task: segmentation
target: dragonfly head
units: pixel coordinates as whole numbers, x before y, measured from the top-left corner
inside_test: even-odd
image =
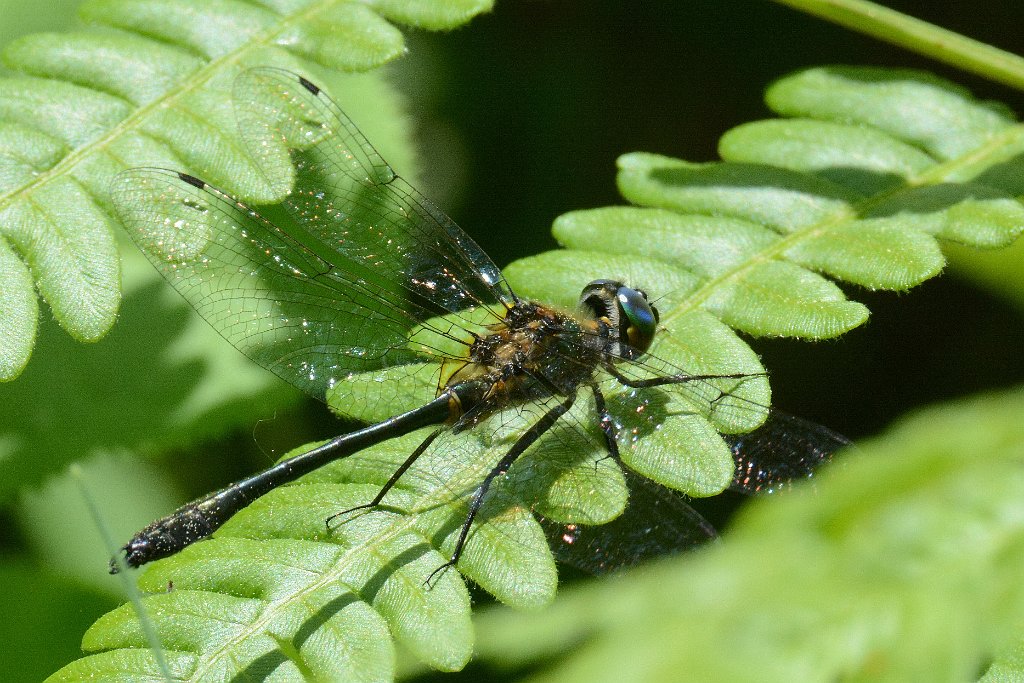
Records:
[[[653,340],[659,319],[659,315],[656,309],[648,300],[647,294],[642,290],[631,288],[615,280],[600,279],[590,282],[583,290],[578,304],[582,310],[608,325],[614,346],[609,351],[613,354],[626,359],[634,359],[647,351]]]

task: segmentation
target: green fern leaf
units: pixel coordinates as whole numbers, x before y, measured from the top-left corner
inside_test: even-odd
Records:
[[[555,221],[554,234],[574,255],[550,252],[510,266],[507,276],[527,294],[543,293],[567,304],[572,286],[550,278],[553,267],[589,274],[593,250],[607,251],[620,262],[603,276],[629,274],[628,258],[657,259],[667,269],[681,269],[697,280],[679,308],[663,311],[663,322],[671,333],[681,327],[674,319],[696,308],[704,308],[735,329],[751,334],[819,339],[836,336],[866,321],[867,309],[847,299],[824,275],[873,289],[905,290],[938,273],[945,263],[937,239],[983,247],[1005,246],[1024,231],[1024,209],[1015,198],[1024,192],[1024,176],[999,172],[1024,146],[1024,130],[1002,106],[976,101],[967,91],[924,72],[849,67],[812,69],[780,80],[768,90],[767,101],[778,113],[802,117],[749,123],[725,133],[719,146],[724,162],[696,164],[642,152],[619,158],[619,185],[624,197],[645,208],[616,207],[569,213]]]
[[[332,69],[367,70],[400,56],[405,50],[402,34],[391,22],[434,28],[450,28],[491,7],[487,0],[443,4],[408,1],[365,3],[315,0],[281,3],[249,3],[238,0],[93,0],[80,6],[81,17],[97,31],[26,36],[8,46],[3,55],[6,65],[23,75],[0,80],[0,237],[4,237],[0,285],[4,304],[0,343],[0,381],[16,378],[28,361],[35,338],[36,302],[26,271],[62,327],[78,340],[95,341],[107,332],[116,318],[120,299],[120,278],[107,190],[111,176],[129,166],[154,165],[190,170],[252,202],[280,200],[237,140],[230,91],[235,75],[248,66],[275,65],[298,70],[300,57]]]
[[[393,638],[427,665],[440,670],[461,669],[472,652],[469,594],[455,571],[447,572],[429,589],[424,582],[453,549],[465,511],[463,492],[476,484],[493,462],[494,449],[507,448],[507,442],[493,444],[490,450],[472,441],[454,440],[444,452],[431,451],[407,473],[388,501],[388,510],[362,515],[329,532],[322,521],[339,510],[365,503],[379,488],[379,483],[349,483],[386,477],[424,437],[423,431],[382,445],[317,472],[299,484],[274,490],[234,517],[215,537],[154,565],[141,577],[140,588],[154,594],[145,602],[173,671],[185,681],[273,673],[285,680],[390,680],[394,672]],[[499,491],[481,513],[486,522],[476,529],[459,568],[509,604],[528,607],[552,598],[557,576],[542,532],[530,512]],[[49,680],[74,680],[100,673],[114,677],[156,670],[155,656],[139,654],[148,645],[131,607],[126,605],[98,620],[84,637],[83,648],[100,653],[67,666]]]
[[[544,614],[523,615],[495,609],[478,615],[478,655],[508,668],[531,670],[532,680],[657,683],[686,679],[706,681],[975,681],[980,668],[1012,642],[1018,645],[981,680],[988,682],[1020,680],[1020,624],[1024,616],[1024,595],[1019,578],[1024,553],[1024,474],[1020,469],[1024,393],[1018,390],[926,409],[858,449],[816,478],[815,487],[772,499],[754,501],[716,547],[621,576],[619,581],[588,585],[562,594]]]
[[[1024,679],[1024,642],[1018,641],[1015,646],[1004,651],[998,656],[982,677],[978,679],[979,683],[1012,683]]]
[[[23,340],[27,342],[18,346],[5,347],[0,355],[0,374],[6,377],[13,377],[19,373],[27,361],[29,347],[34,343],[37,326],[37,316],[30,272],[4,240],[0,242],[0,281],[7,284],[0,292],[0,337]]]
[[[490,11],[493,5],[493,0],[448,0],[442,4],[428,0],[372,0],[371,5],[385,16],[396,22],[433,30],[443,30],[455,28],[480,13]]]
[[[930,77],[909,82],[919,102],[921,83],[932,84],[940,99],[959,92],[960,108],[946,105],[969,122],[968,137],[982,146],[964,148],[963,157],[942,160],[887,131],[817,120],[794,138],[800,146],[819,137],[833,156],[824,168],[796,167],[799,155],[786,155],[788,166],[757,158],[700,166],[651,154],[630,154],[620,160],[620,186],[626,198],[643,205],[567,213],[555,223],[555,235],[568,249],[519,261],[505,272],[521,293],[570,308],[583,281],[612,276],[645,287],[656,297],[663,330],[652,353],[692,372],[762,372],[756,355],[730,328],[750,333],[821,338],[834,336],[865,320],[866,310],[816,271],[873,287],[904,289],[937,272],[942,264],[935,237],[992,245],[1011,240],[1024,226],[1024,212],[1006,190],[980,181],[988,168],[977,157],[990,151],[991,166],[1006,158],[999,142],[1011,145],[1018,127],[952,87],[936,87]],[[443,670],[461,667],[472,648],[468,597],[455,571],[429,592],[422,582],[451,554],[468,495],[506,448],[520,425],[499,414],[471,433],[439,437],[446,441],[426,452],[401,479],[387,507],[327,530],[322,521],[334,513],[368,501],[423,438],[423,431],[376,447],[307,475],[300,483],[269,492],[219,530],[217,536],[154,565],[141,577],[142,586],[153,595],[145,601],[170,663],[184,680],[273,673],[294,681],[327,675],[386,680],[392,674],[394,637],[426,664]],[[556,570],[533,513],[534,510],[561,521],[607,521],[622,512],[626,491],[619,466],[566,443],[538,443],[498,482],[474,528],[458,570],[508,605],[541,606],[554,596]],[[755,426],[765,412],[724,411],[721,415],[695,416],[686,407],[665,406],[674,415],[663,434],[637,440],[645,446],[624,453],[624,461],[648,476],[698,496],[720,492],[732,475],[733,461],[716,433]],[[156,670],[138,623],[125,607],[98,621],[84,641],[93,654],[53,675],[51,681],[78,680],[88,674],[121,678],[131,671]],[[375,420],[414,404],[436,389],[436,369],[426,369],[399,387],[386,369],[345,382],[344,401],[334,398],[347,416]],[[899,73],[882,89],[884,102],[902,107]],[[767,382],[753,381],[742,397],[767,406]],[[569,417],[584,423],[593,407],[581,399]],[[864,161],[856,154],[873,141],[883,151]],[[861,78],[869,96],[884,74]],[[986,137],[978,120],[1004,122]],[[863,111],[847,89],[839,93],[850,108]],[[753,130],[767,151],[771,129]],[[394,386],[393,393],[380,397],[377,386]]]

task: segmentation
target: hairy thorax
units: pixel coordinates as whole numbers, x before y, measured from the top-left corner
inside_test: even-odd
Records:
[[[521,302],[509,309],[503,321],[488,327],[489,333],[475,339],[470,346],[468,362],[448,378],[447,386],[475,379],[481,382],[484,399],[496,399],[503,404],[528,400],[539,395],[572,394],[580,384],[589,380],[599,365],[601,353],[597,342],[596,325],[581,321],[554,308],[530,302]]]

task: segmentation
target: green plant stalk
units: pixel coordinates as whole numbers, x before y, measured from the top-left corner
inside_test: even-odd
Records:
[[[896,11],[865,0],[772,0],[777,3],[789,6],[967,71],[1024,91],[1024,58]]]
[[[158,666],[166,681],[173,680],[157,631],[142,602],[141,594],[134,581],[127,576],[126,567],[108,526],[93,495],[88,487],[82,467],[74,463],[68,470],[79,488],[83,499],[95,523],[109,555],[114,558],[121,570],[121,583],[138,616],[143,632],[153,651]]]

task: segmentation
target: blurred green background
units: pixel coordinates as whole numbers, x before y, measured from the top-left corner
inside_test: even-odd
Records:
[[[621,203],[615,188],[615,158],[624,152],[644,150],[700,161],[715,159],[717,137],[736,124],[770,115],[760,99],[764,87],[775,78],[805,66],[840,63],[925,67],[1024,112],[1023,95],[762,0],[722,3],[715,0],[581,3],[564,0],[499,0],[495,11],[450,34],[409,34],[410,55],[386,70],[404,95],[421,153],[419,183],[501,265],[556,246],[548,231],[554,217],[568,210]],[[914,407],[991,388],[1017,385],[1024,379],[1024,302],[1000,296],[957,276],[938,278],[905,295],[847,290],[872,309],[871,323],[835,341],[812,344],[789,340],[754,341],[772,375],[777,405],[857,438],[871,434]],[[73,484],[63,479],[7,499],[0,512],[1,579],[4,583],[1,667],[6,681],[38,680],[79,654],[80,634],[99,614],[120,602],[118,583],[104,575],[105,552],[96,541]],[[338,432],[338,425],[322,406],[307,400],[297,402],[283,389],[251,406],[244,428],[201,444],[188,444],[146,465],[114,453],[88,464],[86,483],[99,499],[138,502],[157,512],[266,464],[269,458],[298,443]],[[889,6],[1016,53],[1024,53],[1024,4],[993,0],[964,11],[963,3],[887,2]],[[0,46],[25,33],[73,28],[75,2],[29,3],[1,0]],[[44,312],[39,346],[31,362],[60,367],[61,355],[82,353]],[[24,397],[0,386],[0,427],[6,401],[38,401],[38,424],[48,425],[47,396]],[[159,328],[138,346],[141,357],[159,343]],[[106,341],[88,349],[101,364]],[[93,426],[57,424],[52,428],[89,431]],[[38,444],[40,458],[60,440]],[[131,528],[149,519],[117,521]]]

